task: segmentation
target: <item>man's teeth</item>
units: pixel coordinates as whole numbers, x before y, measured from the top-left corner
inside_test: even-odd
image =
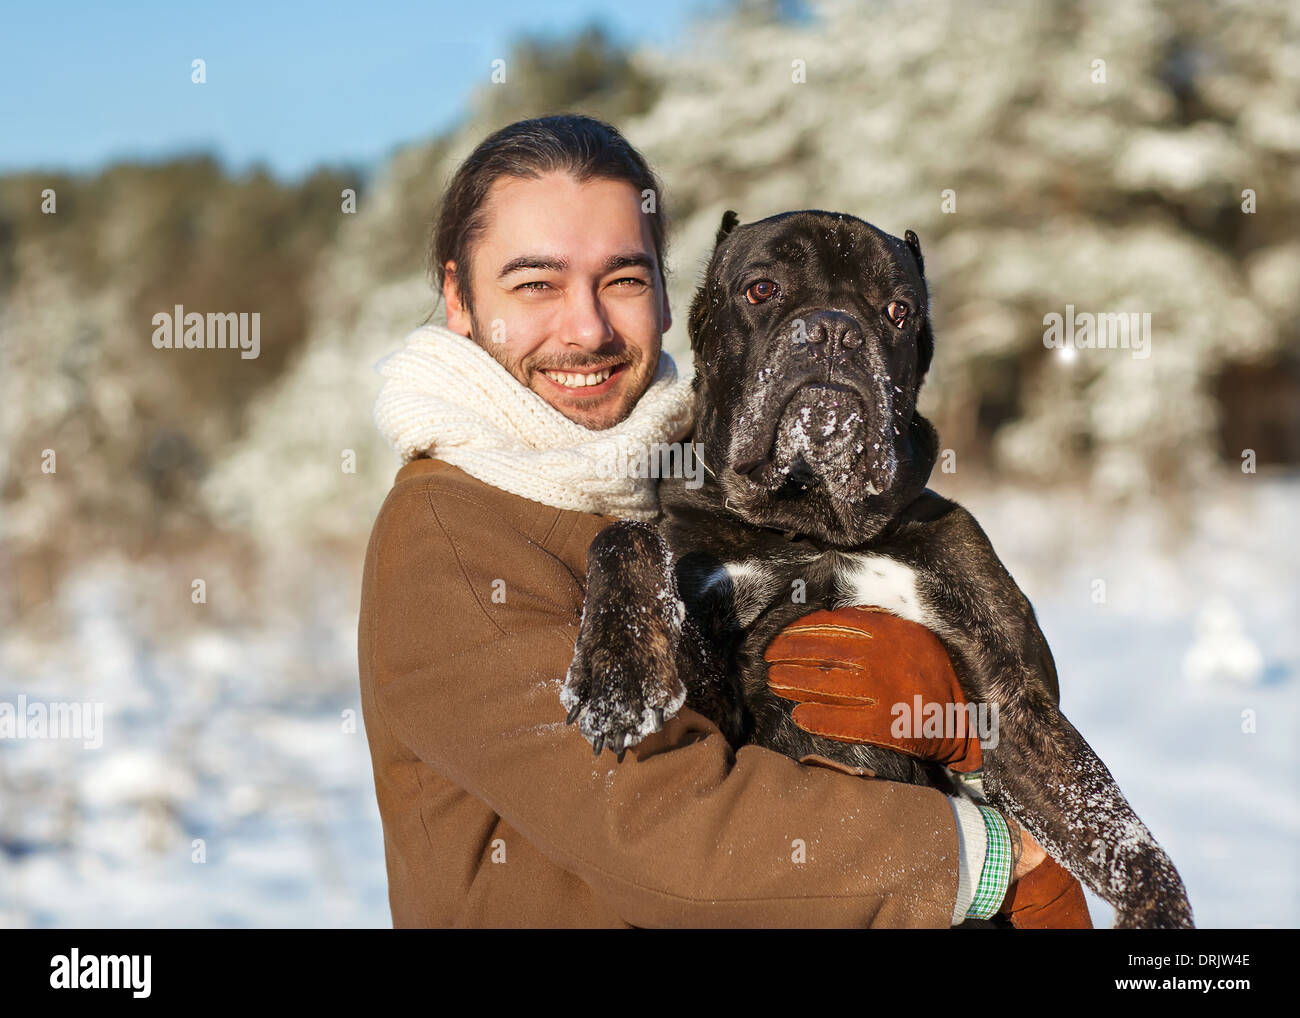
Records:
[[[574,374],[547,370],[543,373],[554,381],[567,387],[575,388],[598,385],[608,379],[612,373],[612,367],[590,374]]]

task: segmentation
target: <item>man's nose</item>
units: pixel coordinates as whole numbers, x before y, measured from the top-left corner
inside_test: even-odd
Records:
[[[607,316],[595,293],[584,288],[571,289],[566,297],[564,320],[561,324],[563,330],[561,337],[569,344],[593,351],[598,350],[607,344],[613,335]]]

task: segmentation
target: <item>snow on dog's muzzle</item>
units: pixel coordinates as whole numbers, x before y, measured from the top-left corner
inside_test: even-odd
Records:
[[[756,485],[773,492],[791,484],[803,489],[824,485],[843,499],[882,493],[893,481],[896,463],[892,442],[887,442],[882,432],[887,428],[893,404],[880,393],[873,398],[885,405],[877,407],[857,389],[838,383],[810,381],[794,389],[765,437],[752,442],[732,468]]]
[[[844,386],[814,382],[795,391],[785,406],[777,426],[773,451],[773,482],[779,484],[791,479],[803,486],[818,483],[834,488],[845,487],[846,496],[862,473],[865,453],[869,447],[868,411],[860,394]]]

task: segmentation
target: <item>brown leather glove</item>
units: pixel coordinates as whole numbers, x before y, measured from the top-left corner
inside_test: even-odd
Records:
[[[797,703],[791,717],[802,730],[839,741],[872,744],[894,749],[918,758],[937,761],[956,771],[973,772],[983,765],[977,732],[969,728],[964,736],[955,737],[945,729],[944,737],[915,737],[910,723],[901,737],[890,732],[896,721],[895,704],[905,703],[911,716],[917,693],[923,703],[959,704],[964,712],[966,702],[947,653],[937,637],[926,628],[877,608],[852,607],[814,612],[783,629],[769,644],[763,657],[769,663],[768,684],[778,696]]]
[[[1008,915],[1013,926],[1020,929],[1093,929],[1081,883],[1048,855],[1044,860],[1011,885],[998,914]]]

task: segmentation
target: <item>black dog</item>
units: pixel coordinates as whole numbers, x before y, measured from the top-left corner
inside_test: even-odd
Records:
[[[943,640],[969,702],[998,705],[998,743],[984,752],[984,790],[990,801],[1019,820],[1053,857],[1117,908],[1117,927],[1192,927],[1191,907],[1172,863],[1125,800],[1105,766],[1060,711],[1055,664],[1029,604],[969,512],[925,488],[938,452],[937,432],[916,410],[917,393],[934,351],[921,250],[913,232],[902,241],[848,215],[802,210],[739,226],[735,212],[725,213],[706,277],[692,304],[688,327],[697,365],[694,441],[711,476],[692,490],[680,478],[660,481],[660,527],[622,521],[600,533],[589,550],[586,601],[575,655],[561,698],[598,754],[606,744],[620,756],[686,704],[717,722],[733,745],[755,743],[798,758],[810,752],[874,770],[879,778],[924,784],[957,794],[944,768],[883,748],[842,743],[805,733],[790,719],[792,705],[768,689],[763,651],[778,630],[816,609],[872,604],[927,626]],[[790,595],[801,580],[803,599]]]

